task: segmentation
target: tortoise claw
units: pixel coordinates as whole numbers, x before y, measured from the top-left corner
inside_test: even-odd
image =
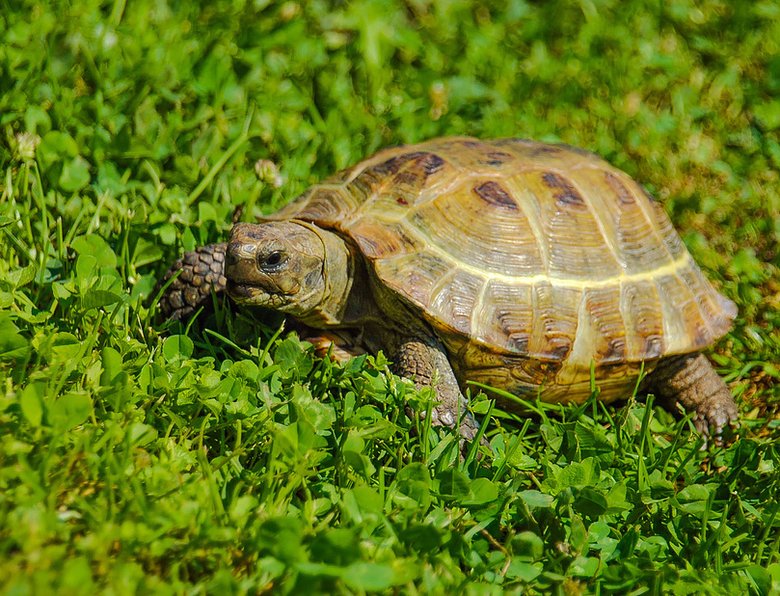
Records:
[[[717,446],[722,446],[724,442],[724,436],[728,437],[735,430],[738,428],[738,414],[736,406],[733,401],[723,401],[705,408],[695,414],[693,421],[695,427],[705,440],[704,449],[707,445],[708,439],[712,438]]]

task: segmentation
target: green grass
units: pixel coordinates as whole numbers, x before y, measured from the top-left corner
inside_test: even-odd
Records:
[[[780,7],[774,2],[600,0],[475,3],[453,0],[337,3],[203,2],[4,2],[0,11],[0,551],[0,584],[4,593],[183,593],[332,592],[487,593],[516,589],[535,593],[780,593],[780,275]],[[218,308],[186,329],[156,323],[149,305],[155,282],[182,250],[223,238],[238,205],[247,219],[285,203],[308,185],[386,145],[450,134],[526,137],[567,142],[595,151],[640,180],[662,200],[698,262],[741,310],[734,329],[710,354],[740,402],[743,425],[734,443],[702,451],[688,420],[632,399],[625,405],[546,408],[521,421],[494,409],[484,428],[491,447],[460,460],[457,437],[405,416],[405,402],[424,410],[431,400],[388,374],[384,357],[358,359],[343,368],[315,358],[310,348],[272,322]],[[475,410],[489,412],[487,398],[474,395]]]

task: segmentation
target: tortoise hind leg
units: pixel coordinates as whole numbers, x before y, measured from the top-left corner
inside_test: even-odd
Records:
[[[177,272],[182,271],[169,285],[159,300],[159,310],[166,319],[179,320],[186,318],[199,308],[210,303],[212,291],[216,294],[223,292],[226,286],[226,279],[224,273],[226,243],[218,243],[199,247],[195,250],[184,254],[166,273],[160,283],[161,286],[168,282]]]
[[[705,436],[713,435],[719,444],[724,428],[737,421],[738,411],[734,400],[727,386],[703,354],[691,354],[661,360],[647,380],[648,388],[663,399],[680,403],[686,410],[694,412],[694,425]]]

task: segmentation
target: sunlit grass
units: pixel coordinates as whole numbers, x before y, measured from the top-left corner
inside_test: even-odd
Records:
[[[4,396],[0,410],[0,569],[5,592],[22,593],[331,591],[453,592],[458,591],[747,593],[768,594],[780,591],[779,337],[780,131],[780,13],[774,3],[515,2],[505,6],[463,2],[249,3],[224,1],[177,5],[141,0],[131,3],[15,3],[0,12],[0,375]],[[389,375],[385,356],[362,357],[342,367],[322,360],[277,321],[231,310],[225,303],[186,326],[160,324],[149,307],[156,281],[182,250],[223,239],[237,206],[246,220],[280,206],[312,183],[384,146],[449,134],[526,137],[567,142],[597,152],[644,183],[664,203],[694,256],[741,311],[734,330],[710,354],[740,403],[743,425],[734,443],[704,451],[688,420],[633,398],[626,404],[552,408],[532,403],[524,420],[495,408],[483,426],[489,444],[462,456],[457,436],[407,416],[405,405],[429,408],[430,396]],[[491,404],[474,386],[474,408],[482,421]],[[260,158],[275,163],[282,179],[259,167]]]

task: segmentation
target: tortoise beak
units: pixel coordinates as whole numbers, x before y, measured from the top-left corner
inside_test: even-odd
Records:
[[[255,263],[256,245],[235,241],[228,244],[225,260],[225,275],[227,279],[226,289],[230,298],[239,303],[255,303],[269,296],[258,285],[258,273]]]
[[[229,296],[237,303],[271,306],[281,302],[281,296],[295,294],[300,288],[300,283],[293,277],[282,277],[269,275],[258,268],[256,259],[258,247],[255,243],[233,241],[228,244],[225,262],[225,275],[227,279],[226,289]]]
[[[271,295],[261,289],[255,286],[237,283],[229,279],[226,285],[227,293],[233,301],[239,304],[265,304],[271,302]]]
[[[226,251],[225,266],[225,274],[228,280],[238,284],[255,284],[258,276],[258,274],[255,263],[256,245],[238,242],[230,242]]]

